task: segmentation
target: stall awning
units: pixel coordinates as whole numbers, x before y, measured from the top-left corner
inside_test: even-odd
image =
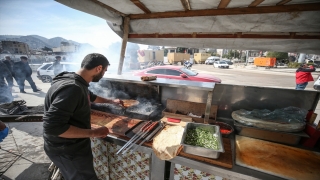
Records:
[[[163,46],[174,46],[200,48],[220,48],[231,49],[268,50],[290,52],[299,52],[315,54],[320,54],[320,0],[314,0],[92,0],[91,0],[55,0],[61,3],[72,8],[103,18],[108,22],[109,26],[120,36],[124,35],[122,26],[124,17],[130,17],[128,41],[136,43]]]

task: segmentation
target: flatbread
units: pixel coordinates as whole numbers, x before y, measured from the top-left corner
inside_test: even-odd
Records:
[[[160,133],[156,135],[153,141],[152,148],[155,154],[159,159],[164,160],[169,160],[173,158],[179,154],[182,149],[182,146],[180,145],[182,137],[184,130],[184,128],[180,126],[169,126],[167,125]]]

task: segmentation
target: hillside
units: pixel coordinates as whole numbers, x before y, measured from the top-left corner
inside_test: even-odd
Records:
[[[59,47],[61,42],[67,42],[75,44],[82,46],[83,45],[88,47],[94,47],[91,45],[86,43],[82,44],[72,40],[67,40],[61,37],[56,37],[48,39],[44,37],[37,35],[17,36],[19,35],[0,35],[0,41],[5,40],[15,41],[24,42],[28,44],[30,49],[39,49],[45,47],[45,46],[51,48],[55,47]]]

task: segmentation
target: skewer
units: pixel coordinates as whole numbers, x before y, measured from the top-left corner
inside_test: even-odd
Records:
[[[131,142],[138,138],[143,132],[143,131],[146,127],[150,125],[151,121],[149,121],[144,125],[142,126],[138,132],[139,133],[136,133],[123,147],[115,154],[118,154],[124,149],[128,146],[129,146]]]
[[[151,130],[159,123],[157,122],[153,122],[151,125],[146,128],[145,129],[144,133],[138,138],[128,146],[128,148],[123,151],[122,154],[125,154],[129,149],[133,147],[134,144],[138,143],[139,139],[140,141],[141,139],[146,137],[150,131]]]
[[[162,125],[158,125],[160,126],[158,127],[151,133],[141,142],[138,144],[140,145],[138,145],[134,148],[131,150],[134,151],[139,147],[145,142],[150,140],[150,138],[152,138],[162,127]]]

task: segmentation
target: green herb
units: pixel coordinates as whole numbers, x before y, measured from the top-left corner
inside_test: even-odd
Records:
[[[196,146],[218,150],[218,141],[216,136],[209,130],[204,129],[197,127],[198,128],[186,130],[188,131],[187,132],[185,140],[185,144]]]

